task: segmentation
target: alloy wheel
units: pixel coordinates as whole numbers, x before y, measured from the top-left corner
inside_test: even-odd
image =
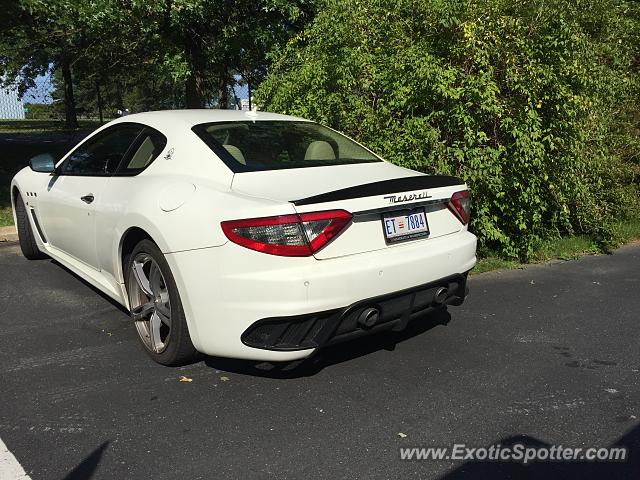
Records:
[[[168,287],[160,268],[156,261],[149,254],[141,252],[134,257],[129,274],[128,291],[132,317],[134,321],[139,335],[146,348],[155,353],[161,353],[168,347],[171,331],[171,305]]]

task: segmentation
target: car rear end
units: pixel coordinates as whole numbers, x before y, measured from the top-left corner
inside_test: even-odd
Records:
[[[466,184],[452,177],[422,175],[384,163],[364,163],[346,165],[237,173],[233,182],[234,207],[221,222],[221,229],[230,241],[220,247],[182,252],[168,255],[183,283],[187,285],[185,313],[198,321],[194,340],[198,349],[208,354],[257,360],[286,361],[307,357],[320,347],[385,330],[401,330],[411,321],[436,308],[462,303],[467,292],[466,277],[475,264],[476,237],[468,231],[469,199]],[[247,215],[241,204],[253,201],[252,216]],[[254,207],[258,199],[265,200],[264,213]],[[357,183],[360,178],[369,179],[367,183]]]

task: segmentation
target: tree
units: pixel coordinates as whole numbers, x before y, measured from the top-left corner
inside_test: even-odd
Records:
[[[168,0],[160,2],[148,0],[139,2],[132,7],[132,15],[147,24],[146,30],[152,32],[157,29],[152,35],[160,49],[158,59],[172,71],[173,77],[183,79],[185,87],[185,101],[187,108],[204,108],[215,97],[219,108],[227,108],[229,104],[228,92],[235,82],[235,74],[248,75],[252,80],[260,78],[254,74],[264,70],[268,61],[268,54],[274,47],[282,44],[310,18],[316,5],[312,2],[282,0],[270,1],[238,0],[223,0],[214,3],[207,0]]]
[[[284,43],[314,12],[315,2],[284,0],[221,0],[215,3],[207,0],[95,0],[88,2],[81,0],[19,0],[8,4],[0,19],[7,27],[0,32],[0,70],[4,75],[4,84],[16,84],[22,94],[32,85],[36,76],[53,67],[65,108],[67,127],[77,127],[76,96],[81,110],[91,109],[100,111],[116,105],[123,109],[125,101],[141,109],[185,105],[190,108],[202,108],[216,103],[219,108],[228,108],[229,94],[239,75],[252,82],[258,82],[264,76],[271,49]],[[182,89],[183,94],[175,94],[178,86]]]
[[[60,72],[63,82],[65,114],[67,128],[77,128],[77,121],[74,98],[72,64],[91,43],[85,31],[81,28],[80,19],[76,13],[82,2],[62,1],[43,2],[42,1],[5,2],[0,13],[0,22],[6,26],[0,33],[0,69],[3,75],[5,85],[17,85],[20,96],[33,85],[36,77],[47,72],[51,68]]]
[[[39,75],[46,73],[49,68],[49,53],[45,49],[46,37],[36,26],[34,17],[18,3],[4,0],[0,6],[0,21],[4,28],[0,32],[0,80],[3,87],[16,87],[20,98],[30,88],[35,86],[35,78]]]
[[[536,0],[528,2],[501,0],[329,0],[313,22],[282,51],[256,95],[263,106],[272,111],[303,116],[331,125],[366,143],[395,163],[430,173],[437,172],[462,176],[472,187],[475,208],[472,228],[479,235],[482,249],[497,249],[507,256],[527,258],[542,239],[565,233],[587,233],[607,244],[614,236],[613,221],[620,212],[638,212],[638,190],[633,184],[630,165],[619,160],[625,153],[620,145],[639,145],[632,128],[621,128],[625,112],[632,112],[637,120],[639,76],[638,33],[640,29],[639,4],[622,0]]]

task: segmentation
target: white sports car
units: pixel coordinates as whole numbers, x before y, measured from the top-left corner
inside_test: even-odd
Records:
[[[142,113],[119,118],[97,130],[57,162],[47,154],[34,157],[14,178],[11,185],[13,209],[23,255],[30,259],[53,258],[129,309],[143,347],[156,362],[168,365],[186,363],[197,353],[265,361],[290,361],[308,357],[320,347],[385,329],[400,330],[414,317],[447,304],[461,304],[467,292],[466,276],[476,263],[476,237],[468,231],[469,197],[465,183],[455,177],[426,175],[390,164],[364,147],[333,130],[305,119],[262,112],[186,110]]]

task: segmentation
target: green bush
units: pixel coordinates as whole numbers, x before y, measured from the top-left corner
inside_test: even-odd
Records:
[[[614,0],[535,1],[373,0],[329,0],[312,24],[277,55],[271,72],[256,94],[263,109],[307,117],[332,126],[362,141],[394,163],[426,172],[459,175],[468,182],[474,199],[473,231],[479,236],[481,249],[493,249],[508,257],[528,259],[543,240],[567,234],[588,234],[605,246],[613,240],[613,223],[624,212],[638,212],[638,117],[640,49],[640,7],[637,3]]]

